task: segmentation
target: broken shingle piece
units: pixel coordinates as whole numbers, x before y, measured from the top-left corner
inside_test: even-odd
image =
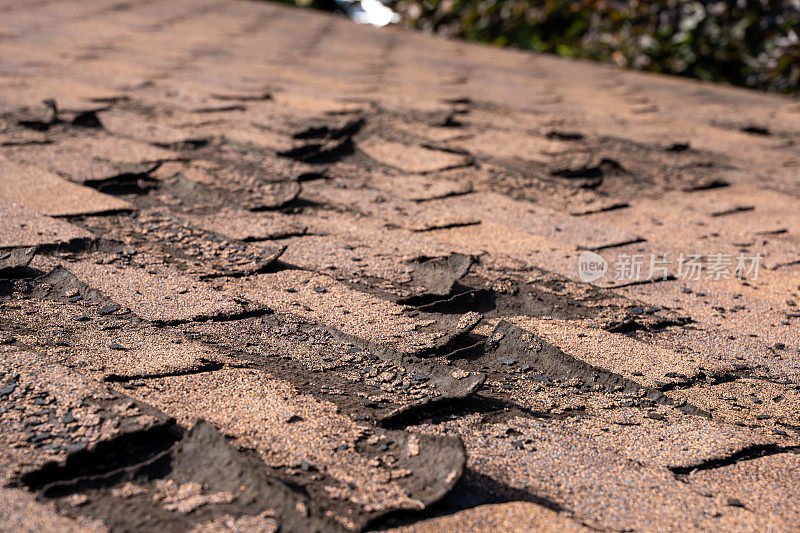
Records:
[[[623,376],[600,367],[594,366],[563,351],[532,332],[520,328],[508,322],[500,321],[486,340],[486,352],[482,357],[493,364],[508,359],[524,363],[554,380],[568,381],[572,380],[577,382],[586,390],[603,390],[637,395],[654,403],[665,405],[672,405],[677,403],[656,388],[649,388]],[[685,404],[680,408],[688,413],[709,417],[708,413],[690,404]]]
[[[452,254],[446,257],[431,258],[417,263],[411,275],[413,284],[423,287],[426,294],[441,296],[450,295],[456,282],[465,276],[473,262],[473,258],[469,255],[461,254]]]
[[[0,407],[17,411],[25,430],[8,417],[0,417],[0,439],[5,450],[14,450],[6,454],[0,468],[0,480],[5,486],[12,475],[29,476],[27,484],[46,484],[47,475],[37,475],[34,470],[50,462],[63,464],[70,453],[120,438],[134,439],[148,435],[153,443],[171,431],[174,421],[148,406],[112,390],[107,386],[83,374],[49,362],[42,354],[26,351],[13,346],[0,346],[0,374],[4,375],[3,384],[13,383],[13,387],[4,386],[0,395]],[[69,467],[76,471],[89,471],[97,465],[90,463],[72,463]]]
[[[90,233],[65,221],[42,215],[28,209],[24,209],[13,203],[0,200],[0,211],[2,215],[0,219],[0,248],[20,247],[59,244],[79,239],[88,239],[94,236]]]
[[[379,162],[406,172],[415,173],[433,172],[466,165],[470,161],[469,157],[461,154],[432,149],[421,146],[406,145],[375,137],[373,137],[365,141],[358,143],[358,148],[372,158]]]
[[[407,200],[420,202],[464,194],[472,192],[473,188],[467,176],[452,176],[459,179],[448,179],[439,172],[435,176],[427,175],[407,175],[397,176],[380,174],[376,172],[375,176],[370,185],[389,194],[396,194]],[[458,172],[457,169],[451,172]]]
[[[290,489],[279,479],[271,476],[257,456],[237,449],[213,426],[201,420],[166,450],[147,450],[147,445],[135,441],[128,444],[124,460],[128,462],[110,473],[101,472],[93,478],[77,475],[68,468],[52,468],[47,473],[52,485],[38,488],[40,495],[53,502],[64,512],[75,517],[83,515],[102,519],[104,524],[116,530],[128,530],[146,514],[149,525],[157,523],[166,530],[186,530],[209,518],[219,517],[222,522],[232,523],[234,519],[251,517],[251,524],[265,526],[278,522],[285,531],[343,532],[342,526],[323,514],[308,498]],[[107,464],[115,451],[113,446],[90,451],[81,458],[102,465]],[[81,496],[80,505],[74,503],[74,496]],[[260,521],[253,515],[262,515],[266,520]]]
[[[350,289],[344,284],[326,276],[299,270],[286,270],[273,273],[255,275],[246,280],[232,280],[227,288],[232,292],[240,292],[245,298],[269,307],[277,312],[287,313],[337,329],[342,333],[395,350],[401,354],[414,355],[437,353],[453,339],[469,332],[477,323],[479,318],[471,314],[459,326],[462,316],[412,317],[403,312],[404,307],[374,296]]]
[[[277,212],[270,212],[256,213],[247,211],[228,209],[223,209],[207,215],[185,215],[184,218],[193,225],[229,238],[244,241],[253,241],[277,239],[305,234],[307,229],[306,225],[296,221],[294,217]]]
[[[64,282],[68,271],[61,269],[61,276],[56,272],[31,283],[51,286],[49,297],[31,302],[25,311],[11,309],[6,316],[8,320],[38,332],[35,337],[23,332],[16,336],[19,341],[33,345],[39,340],[48,339],[48,343],[39,343],[42,354],[60,359],[65,365],[84,369],[85,373],[106,381],[124,382],[147,377],[213,370],[221,366],[222,357],[202,343],[185,338],[170,328],[148,326],[115,328],[107,328],[104,320],[80,320],[89,310],[90,294]],[[100,316],[110,316],[102,306],[97,309]],[[35,284],[31,294],[40,295],[40,289]]]
[[[220,168],[213,164],[202,164],[194,163],[190,165],[171,164],[159,169],[156,175],[163,178],[168,176],[183,182],[183,187],[197,187],[198,184],[207,188],[208,196],[228,199],[228,203],[241,208],[257,211],[278,209],[285,206],[297,198],[303,187],[292,179],[276,179],[270,171],[263,169],[252,169],[244,170],[232,167]],[[206,202],[212,198],[205,198]]]
[[[205,132],[198,133],[195,128],[179,126],[179,119],[171,116],[162,116],[128,110],[114,108],[98,113],[98,117],[103,125],[105,130],[116,135],[122,135],[143,141],[165,145],[171,145],[201,140],[205,136]]]
[[[186,426],[191,426],[202,417],[225,434],[234,437],[233,445],[255,449],[268,467],[279,473],[292,472],[295,480],[301,481],[314,502],[349,529],[360,530],[369,521],[388,512],[400,510],[423,510],[446,495],[460,478],[464,469],[466,457],[460,439],[381,429],[356,423],[330,403],[300,394],[288,384],[255,369],[225,368],[216,372],[149,380],[131,394],[160,408]],[[204,477],[212,487],[213,479]]]
[[[266,209],[276,209],[284,206],[297,198],[302,189],[301,185],[295,181],[283,181],[281,182],[276,182],[263,185],[258,204],[253,207],[257,210]]]
[[[22,207],[45,215],[58,216],[82,215],[134,209],[132,205],[128,202],[67,181],[49,172],[33,166],[14,163],[0,155],[0,197]]]
[[[29,265],[36,253],[36,248],[15,248],[10,250],[6,251],[0,249],[0,274],[21,269],[23,269]]]
[[[315,182],[308,182],[304,191],[309,199],[317,202],[332,204],[348,210],[355,210],[384,221],[388,225],[416,232],[423,232],[441,229],[480,224],[486,211],[470,210],[462,206],[460,199],[474,194],[433,199],[423,202],[410,201],[396,196],[389,196],[381,191],[359,188],[349,188],[345,182],[340,181],[333,184],[319,180]]]
[[[222,293],[213,290],[207,284],[184,277],[176,271],[163,267],[150,272],[134,267],[117,268],[85,261],[69,262],[63,265],[89,286],[100,291],[119,304],[126,307],[143,319],[157,323],[167,323],[223,317],[241,313],[245,310],[243,305]]]
[[[94,134],[69,137],[52,144],[19,146],[7,151],[6,156],[10,159],[20,163],[38,166],[77,183],[101,182],[112,177],[128,174],[144,174],[156,168],[160,162],[181,158],[180,154],[142,142],[120,137]]]

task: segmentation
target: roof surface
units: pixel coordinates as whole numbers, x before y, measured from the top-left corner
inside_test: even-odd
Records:
[[[800,417],[800,102],[748,91],[389,30],[359,27],[342,18],[265,3],[234,1],[0,1],[0,7],[0,401],[0,528],[9,530],[324,531],[390,528],[399,531],[792,530],[799,522]]]

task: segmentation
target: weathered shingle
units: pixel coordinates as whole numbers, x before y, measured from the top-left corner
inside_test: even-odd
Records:
[[[793,99],[390,29],[361,28],[342,17],[263,2],[207,0],[118,3],[110,1],[0,2],[0,439],[6,452],[1,467],[0,519],[7,529],[255,530],[546,531],[579,530],[790,530],[796,526],[796,464],[800,367],[800,184],[800,106]],[[709,275],[713,256],[760,258],[759,276]],[[702,257],[703,274],[689,279],[677,259],[693,255]],[[607,269],[589,280],[580,261]],[[650,272],[650,260],[666,256],[670,264]]]

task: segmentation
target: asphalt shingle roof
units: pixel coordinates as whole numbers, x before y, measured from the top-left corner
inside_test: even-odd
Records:
[[[800,377],[800,102],[772,95],[385,29],[359,27],[342,18],[267,3],[230,0],[113,2],[108,0],[0,1],[0,443],[0,530],[320,531],[395,528],[399,531],[792,530],[797,525]],[[606,261],[606,274],[589,280],[579,263]],[[735,276],[739,258],[760,260],[759,269]]]

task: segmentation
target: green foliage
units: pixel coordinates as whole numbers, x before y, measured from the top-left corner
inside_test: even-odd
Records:
[[[785,93],[800,94],[800,0],[724,0],[720,1],[658,0],[650,2],[630,0],[399,0],[395,7],[408,25],[437,33],[501,45],[612,62],[621,66],[688,76]]]

